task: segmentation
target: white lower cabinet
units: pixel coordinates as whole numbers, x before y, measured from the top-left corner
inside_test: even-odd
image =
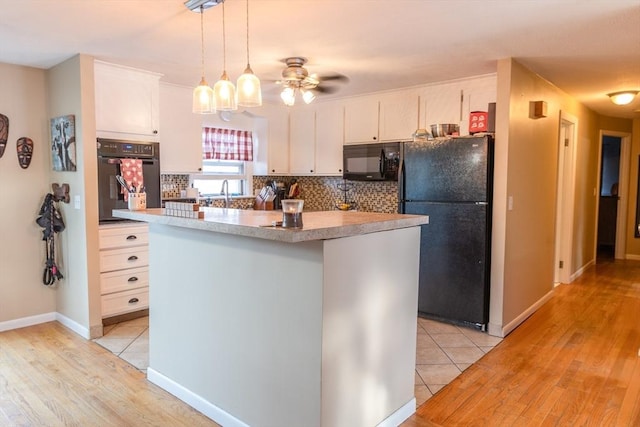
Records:
[[[149,284],[148,253],[148,225],[137,223],[118,223],[114,224],[101,225],[99,230],[100,250],[100,278],[102,309],[102,317],[105,318],[149,308],[148,288]]]

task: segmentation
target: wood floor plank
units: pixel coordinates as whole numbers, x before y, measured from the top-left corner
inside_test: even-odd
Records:
[[[19,426],[217,426],[214,422],[163,390],[147,381],[144,374],[98,345],[83,339],[56,322],[0,333],[0,425]]]
[[[491,351],[423,404],[412,421],[425,420],[448,426],[640,426],[640,365],[638,353],[640,346],[640,261],[610,261],[591,267],[571,284],[558,286],[550,300]]]

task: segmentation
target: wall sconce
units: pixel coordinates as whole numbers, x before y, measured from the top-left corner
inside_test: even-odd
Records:
[[[635,97],[639,91],[629,90],[627,91],[621,91],[608,94],[612,102],[617,105],[627,105],[632,102]]]

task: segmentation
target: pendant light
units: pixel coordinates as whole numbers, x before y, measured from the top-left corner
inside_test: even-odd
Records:
[[[215,113],[214,94],[213,89],[208,84],[204,76],[204,33],[203,29],[204,27],[203,22],[204,6],[200,5],[201,34],[201,61],[202,71],[200,84],[193,90],[193,105],[192,109],[193,113],[204,114],[208,114]]]
[[[246,0],[246,25],[247,33],[246,37],[247,43],[247,66],[243,74],[237,79],[237,94],[238,98],[237,102],[239,106],[248,107],[256,107],[262,105],[261,87],[259,78],[254,74],[250,66],[249,57],[249,0]]]
[[[226,51],[225,18],[225,1],[222,2],[223,32],[223,72],[219,81],[215,84],[214,89],[215,104],[218,111],[226,111],[237,110],[235,88],[232,82],[228,78],[226,71]]]

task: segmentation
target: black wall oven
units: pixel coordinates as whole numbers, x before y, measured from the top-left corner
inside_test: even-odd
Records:
[[[147,208],[161,208],[159,144],[154,142],[131,141],[97,138],[98,172],[99,222],[119,221],[123,219],[113,217],[112,209],[127,209],[127,203],[116,178],[121,172],[120,164],[122,159],[141,159],[143,167],[143,177],[146,194],[146,200]]]
[[[343,178],[348,180],[369,181],[396,181],[398,177],[398,172],[400,160],[400,142],[393,142],[391,143],[378,143],[346,145],[343,148]]]

